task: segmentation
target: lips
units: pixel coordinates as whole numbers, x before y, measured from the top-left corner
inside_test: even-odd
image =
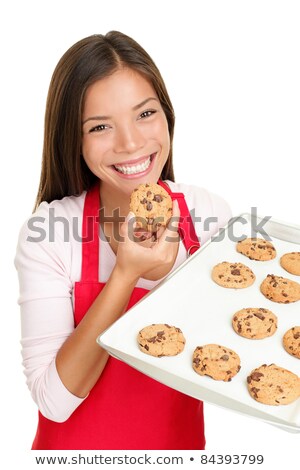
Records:
[[[156,153],[154,153],[147,156],[144,156],[138,159],[120,163],[121,164],[116,164],[112,165],[113,168],[120,174],[121,174],[125,176],[130,176],[139,175],[145,173],[150,167],[153,160],[156,155]]]

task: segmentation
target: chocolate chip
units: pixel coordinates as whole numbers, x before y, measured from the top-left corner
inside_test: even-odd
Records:
[[[254,316],[260,319],[260,320],[264,320],[265,318],[265,316],[260,313],[254,313]]]
[[[162,331],[157,332],[157,336],[160,337],[162,337],[164,334],[164,330]]]
[[[149,201],[148,200],[146,207],[147,211],[151,211],[153,207],[152,203]]]
[[[159,203],[162,202],[163,199],[161,195],[157,194],[155,194],[153,198],[154,201]]]
[[[240,275],[241,274],[239,269],[232,269],[231,272],[232,275]]]
[[[144,197],[141,201],[142,204],[146,204],[147,203],[147,199],[145,198]]]
[[[249,377],[251,382],[251,380],[258,382],[261,380],[259,379],[265,375],[259,372],[253,372]]]
[[[200,360],[199,358],[195,358],[194,357],[193,362],[196,366],[197,368],[199,366]]]
[[[259,398],[258,397],[257,393],[261,390],[255,387],[253,387],[250,389],[253,394],[254,394],[255,398]]]
[[[226,354],[225,354],[219,358],[224,361],[228,361],[229,360],[229,356]]]
[[[155,335],[154,337],[152,337],[148,339],[146,340],[151,343],[155,343],[157,338],[156,337]]]

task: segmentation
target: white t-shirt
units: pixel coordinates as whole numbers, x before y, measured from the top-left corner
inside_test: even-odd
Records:
[[[80,241],[82,233],[82,217],[86,191],[79,196],[70,196],[50,203],[42,202],[36,211],[23,225],[20,232],[15,260],[15,264],[19,277],[20,293],[18,301],[21,311],[22,352],[24,371],[33,398],[42,414],[53,421],[62,422],[66,420],[84,399],[76,397],[66,389],[57,372],[55,362],[56,354],[64,342],[74,329],[73,304],[74,306],[73,289],[75,282],[80,281],[81,271],[82,245]],[[202,245],[222,227],[226,225],[231,216],[230,208],[222,198],[204,189],[194,186],[166,181],[173,192],[183,192],[192,217],[197,235]],[[100,248],[99,281],[106,283],[115,264],[116,256],[100,229]],[[173,271],[188,258],[185,248],[181,240]],[[160,282],[140,279],[136,286],[150,290]]]

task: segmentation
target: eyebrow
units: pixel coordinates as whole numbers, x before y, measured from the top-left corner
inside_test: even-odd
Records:
[[[90,121],[106,120],[111,119],[111,116],[101,115],[96,115],[98,116],[93,116],[88,118],[84,120],[82,124],[84,125],[86,122]],[[159,101],[157,98],[153,97],[149,97],[133,107],[132,110],[136,111],[152,100],[159,102]]]

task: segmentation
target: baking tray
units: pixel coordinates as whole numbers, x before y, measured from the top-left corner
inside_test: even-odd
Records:
[[[260,292],[260,284],[269,273],[289,278],[299,282],[300,278],[285,271],[280,265],[279,260],[282,254],[292,251],[300,251],[300,227],[269,218],[268,220],[250,213],[244,213],[230,220],[229,224],[203,246],[103,333],[98,337],[97,342],[113,356],[125,362],[136,369],[162,383],[191,396],[269,423],[291,432],[300,432],[300,399],[288,405],[270,406],[256,402],[248,393],[246,378],[253,369],[261,365],[274,363],[300,375],[300,360],[290,355],[282,348],[282,335],[293,326],[300,325],[300,301],[289,304],[279,304],[266,299]],[[217,343],[234,350],[240,355],[242,370],[229,382],[216,381],[207,376],[200,376],[192,369],[192,357],[194,349],[200,344]],[[137,335],[140,329],[151,323],[166,323],[180,327],[186,338],[185,350],[177,356],[157,358],[145,354],[140,351],[137,344]],[[241,337],[235,333],[231,325],[232,316],[236,311],[249,307],[268,308],[278,316],[278,329],[274,336],[261,340],[251,340]],[[241,262],[250,267],[256,275],[256,280],[252,286],[242,289],[229,289],[218,286],[211,278],[211,272],[214,265],[223,261]],[[273,260],[263,262],[251,260],[236,251],[236,244],[239,239],[250,236],[263,238],[261,233],[256,231],[259,223],[277,250],[277,257]]]

